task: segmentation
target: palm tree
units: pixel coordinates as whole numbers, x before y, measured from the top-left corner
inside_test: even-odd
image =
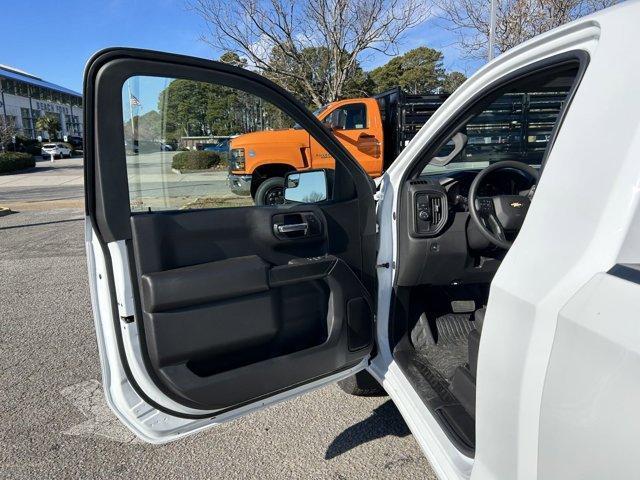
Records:
[[[43,131],[47,132],[49,141],[53,141],[57,132],[61,130],[61,127],[59,119],[51,115],[45,115],[37,119],[35,125],[37,130]]]

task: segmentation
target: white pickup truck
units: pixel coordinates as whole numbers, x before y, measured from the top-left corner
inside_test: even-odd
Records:
[[[353,394],[375,389],[371,377],[391,396],[440,479],[577,479],[632,478],[640,475],[640,456],[635,449],[640,430],[640,97],[637,93],[640,74],[640,2],[630,1],[541,35],[499,56],[466,81],[438,110],[375,185],[329,129],[281,88],[252,72],[208,60],[128,48],[113,48],[95,54],[85,71],[86,241],[93,308],[107,402],[122,422],[145,441],[162,444],[340,380]],[[336,170],[302,170],[287,175],[283,205],[215,208],[139,199],[144,168],[125,156],[127,94],[146,99],[144,89],[159,78],[165,83],[191,81],[253,95],[289,117],[325,149]],[[468,133],[489,118],[509,126],[509,134],[527,141],[511,142],[492,131],[485,131],[486,142],[470,144]],[[166,175],[153,174],[154,190]]]

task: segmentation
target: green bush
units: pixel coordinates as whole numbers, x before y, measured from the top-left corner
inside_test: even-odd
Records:
[[[33,156],[27,153],[11,152],[4,153],[0,153],[0,173],[6,173],[33,167],[35,166],[35,160]]]
[[[41,146],[41,142],[40,142],[36,139],[34,139],[26,137],[20,135],[16,135],[16,144],[19,145],[26,146],[24,147],[31,146],[35,146],[39,147]]]
[[[17,134],[15,144],[10,144],[6,146],[11,150],[18,152],[23,152],[27,153],[31,155],[41,155],[41,142],[39,142],[35,139],[31,139]]]
[[[221,160],[220,156],[216,152],[202,151],[186,151],[175,154],[172,160],[172,168],[179,170],[203,170],[212,168],[220,164]]]

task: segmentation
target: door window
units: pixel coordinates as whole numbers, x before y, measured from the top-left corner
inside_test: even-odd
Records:
[[[356,103],[337,108],[329,114],[325,121],[331,124],[332,128],[340,130],[352,130],[367,129],[366,105],[362,103]]]
[[[498,161],[507,160],[521,161],[533,166],[541,165],[554,129],[574,83],[578,70],[577,66],[563,66],[556,71],[532,75],[505,88],[487,104],[479,108],[463,126],[457,129],[455,133],[462,132],[467,138],[464,148],[446,165],[427,164],[424,173],[437,172],[447,169],[483,168]],[[454,143],[451,141],[438,151],[436,157],[443,158],[449,156],[454,150]]]
[[[259,196],[275,204],[284,203],[283,190],[285,174],[308,165],[309,145],[309,133],[300,128],[293,128],[295,123],[286,113],[258,96],[230,87],[192,80],[147,76],[134,76],[125,81],[122,90],[122,125],[124,136],[130,206],[132,212],[142,212],[247,206],[264,203],[255,201],[256,189],[265,182]]]

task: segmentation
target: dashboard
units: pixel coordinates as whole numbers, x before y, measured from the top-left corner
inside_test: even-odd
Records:
[[[400,220],[398,284],[404,286],[425,284],[442,285],[490,282],[506,251],[494,247],[481,233],[470,217],[468,210],[468,197],[470,186],[480,170],[453,170],[437,174],[423,175],[407,181],[404,186]],[[479,188],[479,196],[510,195],[524,194],[531,188],[533,181],[519,170],[506,169],[493,172]]]
[[[532,187],[532,180],[519,171],[506,169],[496,171],[479,187],[478,192],[479,196],[512,195],[524,194]],[[437,182],[445,188],[449,200],[449,204],[461,211],[468,211],[467,204],[468,195],[471,184],[476,176],[479,172],[478,170],[463,170],[456,172],[448,172],[444,174],[437,175],[423,176]]]

